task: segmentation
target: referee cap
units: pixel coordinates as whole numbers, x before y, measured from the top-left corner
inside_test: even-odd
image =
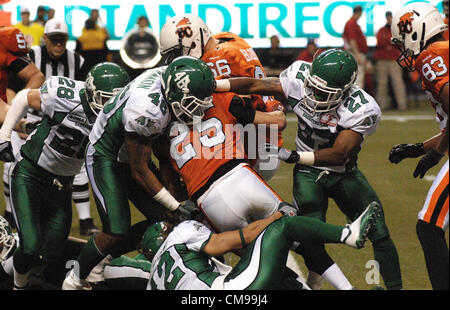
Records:
[[[44,30],[44,34],[48,35],[60,33],[63,34],[68,34],[68,29],[67,24],[63,21],[55,19],[51,19],[46,22]]]

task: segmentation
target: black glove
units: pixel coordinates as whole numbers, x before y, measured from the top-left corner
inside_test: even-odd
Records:
[[[300,157],[300,156],[297,151],[292,151],[285,149],[287,148],[280,147],[278,150],[278,158],[283,161],[287,163],[296,163],[299,161]]]
[[[184,200],[186,201],[183,201],[175,212],[178,212],[178,217],[179,215],[180,222],[188,220],[193,220],[200,221],[204,218],[201,211],[193,201],[189,200]]]
[[[432,149],[426,153],[419,161],[413,174],[414,178],[418,177],[423,178],[425,174],[428,170],[434,166],[439,163],[440,159],[445,155],[443,154],[442,154],[433,149]]]
[[[423,143],[418,143],[414,144],[400,144],[396,145],[390,150],[389,157],[389,161],[396,164],[398,163],[405,158],[416,158],[425,154]]]
[[[297,207],[286,202],[281,202],[278,207],[278,209],[277,211],[282,213],[283,215],[290,216],[295,216],[298,214],[298,210]]]
[[[41,121],[42,120],[37,120],[39,121],[30,122],[26,122],[26,123],[23,129],[26,134],[30,134],[40,125]]]
[[[0,160],[6,162],[14,162],[15,159],[10,141],[8,141],[0,139]]]

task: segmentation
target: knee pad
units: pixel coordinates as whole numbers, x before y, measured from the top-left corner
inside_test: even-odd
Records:
[[[374,243],[390,238],[389,231],[389,230],[385,222],[384,213],[382,207],[380,203],[381,214],[375,225],[370,233],[368,237],[371,242]]]

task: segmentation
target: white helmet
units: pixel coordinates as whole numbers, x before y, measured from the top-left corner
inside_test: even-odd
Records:
[[[399,9],[393,18],[391,26],[392,38],[392,42],[400,49],[401,54],[397,61],[403,67],[411,71],[413,70],[414,62],[415,57],[421,53],[429,40],[436,35],[445,31],[448,27],[445,23],[441,15],[436,7],[428,3],[422,2],[415,2],[406,5]]]
[[[0,217],[0,261],[2,261],[8,258],[9,256],[8,254],[14,249],[16,244],[16,240],[13,235],[9,224],[1,215]]]
[[[160,51],[163,56],[167,54],[166,63],[170,63],[175,57],[187,55],[192,56],[197,58],[201,58],[204,52],[204,48],[212,34],[205,22],[198,16],[191,14],[186,14],[182,15],[176,16],[166,21],[160,32]]]

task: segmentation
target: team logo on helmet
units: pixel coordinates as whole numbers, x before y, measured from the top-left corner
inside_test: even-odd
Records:
[[[189,19],[190,18],[185,17],[176,24],[176,32],[180,38],[188,37],[188,38],[192,36],[193,34],[192,28],[190,27],[191,23]]]
[[[398,24],[397,24],[399,28],[399,32],[402,34],[411,33],[413,29],[412,28],[412,23],[414,19],[414,13],[412,12],[408,12],[406,13],[400,17],[400,20]]]

